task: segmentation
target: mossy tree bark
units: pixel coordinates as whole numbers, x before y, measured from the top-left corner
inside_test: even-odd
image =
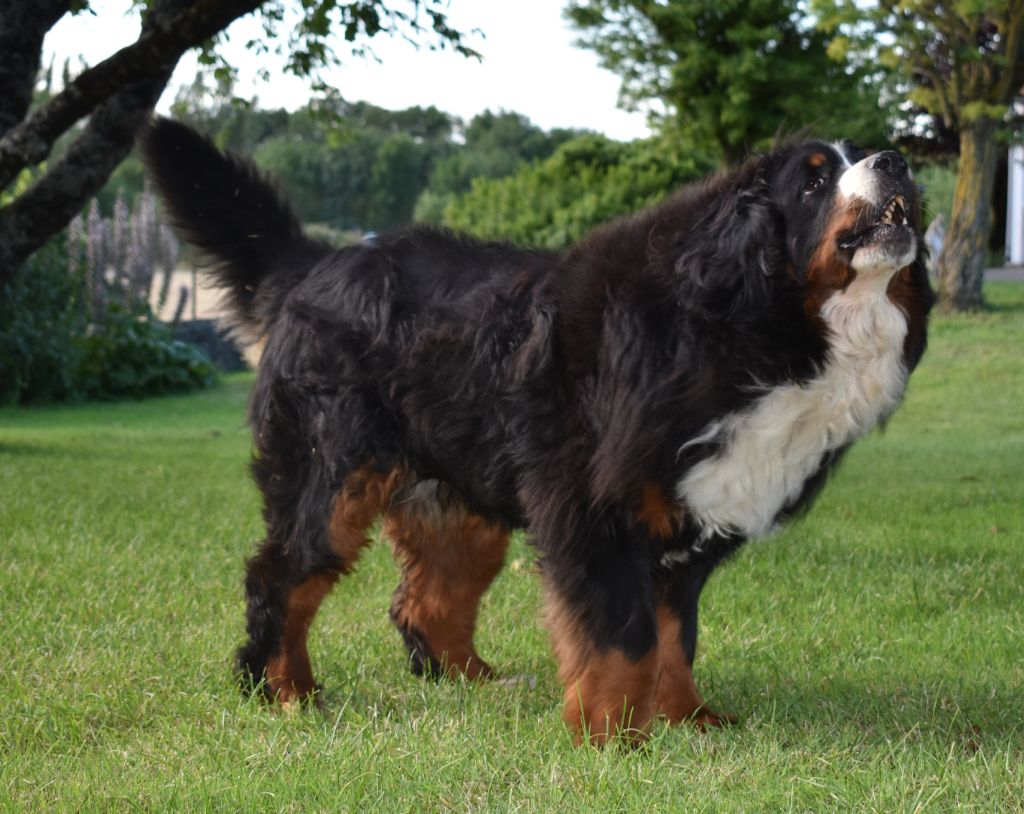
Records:
[[[133,146],[136,132],[150,114],[181,55],[223,29],[235,19],[258,8],[263,0],[153,0],[147,11],[138,41],[78,75],[69,85],[31,111],[23,101],[31,96],[42,40],[39,35],[25,41],[37,53],[34,63],[26,53],[22,70],[1,73],[0,97],[0,189],[8,186],[21,170],[44,162],[58,137],[86,115],[88,121],[62,155],[52,161],[27,191],[0,209],[0,284],[8,281],[26,258],[55,235],[102,185]],[[46,15],[11,15],[12,3],[0,0],[0,25],[6,25],[4,37],[15,39],[25,31],[46,33],[71,4],[47,0],[53,12]]]
[[[0,294],[25,259],[61,230],[100,188],[133,146],[136,133],[150,115],[176,64],[186,51],[207,44],[237,18],[262,9],[264,28],[270,38],[284,26],[284,7],[298,7],[304,20],[294,29],[289,43],[292,73],[309,78],[333,59],[328,37],[336,30],[348,41],[382,35],[410,36],[425,33],[434,40],[433,46],[449,47],[464,56],[480,56],[461,41],[463,35],[448,24],[445,0],[306,0],[292,3],[263,0],[136,0],[133,5],[143,10],[143,21],[138,40],[81,72],[63,88],[31,108],[44,36],[66,13],[89,11],[89,0],[0,0]],[[80,122],[84,122],[61,154],[53,156],[54,144]],[[18,179],[27,184],[25,171],[35,168],[30,184],[23,190]]]
[[[940,306],[948,311],[973,311],[983,307],[982,287],[992,215],[992,198],[999,148],[995,135],[998,123],[990,119],[980,119],[961,129],[960,161],[949,226],[943,248],[937,260]]]

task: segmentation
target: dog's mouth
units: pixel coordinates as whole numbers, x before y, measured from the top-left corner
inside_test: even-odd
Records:
[[[912,230],[908,216],[908,208],[906,200],[901,194],[895,194],[885,203],[876,219],[866,228],[845,234],[839,241],[840,248],[847,250],[855,250],[865,246],[881,244]]]

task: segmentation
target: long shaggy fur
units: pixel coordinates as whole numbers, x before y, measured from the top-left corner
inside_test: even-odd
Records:
[[[216,286],[225,289],[236,324],[243,328],[263,330],[265,314],[276,312],[289,288],[306,274],[312,264],[330,251],[328,245],[306,238],[298,218],[273,184],[248,161],[221,153],[211,142],[181,123],[163,119],[149,128],[140,141],[143,157],[162,198],[167,216],[184,240],[199,249],[210,262],[206,272]]]
[[[249,411],[257,450],[252,472],[263,495],[267,535],[246,576],[249,640],[239,654],[241,669],[284,700],[313,693],[304,634],[334,575],[350,572],[364,540],[362,530],[379,512],[387,515],[405,575],[391,612],[408,646],[414,671],[491,673],[471,645],[477,603],[503,557],[508,528],[525,527],[540,553],[555,647],[566,688],[566,721],[610,737],[624,705],[641,731],[653,715],[705,715],[689,671],[695,651],[697,598],[711,570],[746,540],[806,508],[850,443],[893,410],[924,348],[930,293],[920,251],[917,192],[898,155],[861,156],[848,145],[817,142],[786,146],[675,194],[657,206],[601,227],[566,252],[541,251],[421,227],[385,236],[371,244],[333,250],[303,236],[298,220],[274,186],[246,161],[222,153],[183,125],[160,119],[142,139],[146,162],[176,226],[211,259],[236,320],[267,339]]]

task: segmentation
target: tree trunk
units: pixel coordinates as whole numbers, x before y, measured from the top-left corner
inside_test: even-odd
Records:
[[[145,16],[139,41],[148,52],[140,58],[136,81],[125,83],[117,71],[109,72],[108,82],[92,89],[95,99],[58,128],[66,130],[81,113],[90,112],[87,123],[61,157],[51,158],[46,171],[30,188],[0,210],[0,284],[12,279],[21,262],[61,230],[90,197],[96,194],[133,146],[136,132],[149,116],[182,53],[220,31],[237,18],[258,8],[264,0],[156,0]],[[52,109],[60,102],[73,106],[82,87],[74,83],[48,102]],[[32,161],[44,158],[57,133],[40,133],[44,126],[34,132],[44,147]],[[35,122],[40,116],[24,118],[24,103],[11,109],[22,112],[21,122]],[[17,124],[1,139],[5,143],[14,140]],[[36,51],[36,68],[41,39],[31,41]],[[28,65],[18,74],[23,77],[32,66]],[[0,0],[0,11],[4,11],[7,0]],[[33,132],[21,140],[31,143]],[[45,0],[49,4],[60,5],[59,0]],[[101,73],[98,65],[90,75]]]
[[[39,70],[43,39],[46,33],[68,10],[70,3],[66,0],[38,0],[32,4],[10,0],[0,0],[0,99],[0,137],[23,118],[30,105],[35,81]]]
[[[937,261],[940,305],[945,311],[977,311],[983,306],[982,287],[992,215],[992,198],[999,148],[995,136],[997,121],[982,119],[962,127],[959,167],[950,221],[944,244]]]

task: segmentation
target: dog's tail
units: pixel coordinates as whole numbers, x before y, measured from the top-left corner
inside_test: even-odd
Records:
[[[279,309],[286,293],[324,256],[334,250],[329,245],[305,237],[296,213],[276,186],[251,161],[219,151],[212,142],[184,124],[158,117],[146,127],[140,137],[141,154],[171,222],[184,240],[200,250],[214,284],[227,290],[227,303],[235,323],[252,336],[260,336]]]

